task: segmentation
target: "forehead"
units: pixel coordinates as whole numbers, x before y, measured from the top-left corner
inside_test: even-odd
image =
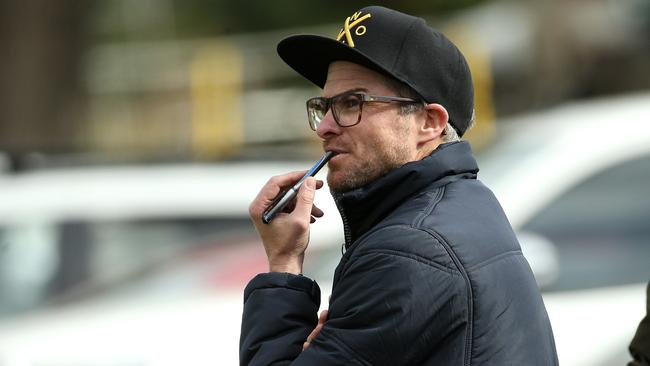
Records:
[[[347,91],[355,89],[365,89],[368,93],[375,94],[384,94],[391,93],[391,83],[387,77],[373,70],[357,64],[345,61],[335,61],[329,66],[327,79],[323,91],[324,96],[332,96]]]

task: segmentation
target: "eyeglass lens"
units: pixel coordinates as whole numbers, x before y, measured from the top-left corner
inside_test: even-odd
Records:
[[[329,104],[327,98],[313,98],[308,101],[307,105],[309,122],[312,129],[316,130],[324,118],[331,104],[332,113],[335,120],[341,127],[356,125],[359,121],[359,115],[362,101],[360,99],[359,95],[353,94],[334,96]]]

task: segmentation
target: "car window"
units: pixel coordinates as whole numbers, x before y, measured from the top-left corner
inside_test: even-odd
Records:
[[[623,162],[599,172],[586,179],[556,199],[542,210],[523,227],[524,231],[534,233],[546,238],[556,247],[559,264],[559,272],[554,282],[545,287],[549,291],[588,288],[647,282],[650,278],[650,156],[644,156]]]
[[[192,251],[208,247],[235,246],[256,234],[249,219],[244,217],[214,218],[173,217],[162,219],[99,221],[33,222],[0,227],[0,317],[14,314],[54,303],[73,301],[80,298],[106,293],[143,276],[159,267]]]

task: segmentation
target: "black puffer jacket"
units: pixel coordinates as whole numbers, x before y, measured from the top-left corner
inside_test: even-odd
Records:
[[[552,331],[543,302],[529,266],[522,254],[516,238],[499,204],[491,192],[475,178],[478,169],[467,142],[444,144],[423,160],[407,164],[363,188],[335,197],[344,219],[347,250],[335,272],[328,319],[319,335],[305,352],[301,352],[301,345],[316,324],[320,293],[317,284],[306,277],[276,273],[260,274],[247,285],[244,296],[245,301],[240,346],[240,363],[244,365],[558,365]]]

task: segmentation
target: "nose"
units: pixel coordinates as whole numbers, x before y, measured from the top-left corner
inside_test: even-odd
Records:
[[[319,137],[325,140],[329,139],[333,137],[341,134],[342,128],[335,122],[331,109],[326,114],[321,122],[318,126],[316,132]]]

